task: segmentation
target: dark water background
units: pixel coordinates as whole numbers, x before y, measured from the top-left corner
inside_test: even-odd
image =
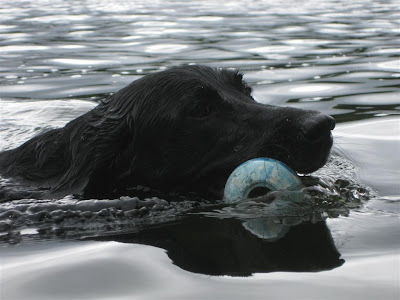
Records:
[[[22,200],[0,205],[0,299],[254,299],[398,299],[400,295],[400,208],[400,157],[400,1],[151,1],[12,1],[2,0],[0,7],[0,151],[14,147],[41,131],[63,125],[96,105],[99,99],[116,91],[141,76],[176,65],[192,63],[241,69],[254,89],[254,96],[259,102],[318,110],[334,116],[338,123],[332,159],[328,165],[312,176],[319,190],[310,196],[314,204],[309,207],[289,207],[244,205],[232,207],[188,200],[168,203],[161,199],[141,200],[130,198],[107,203],[93,200],[81,203],[70,197],[44,201]],[[252,223],[252,216],[264,217],[264,224]]]

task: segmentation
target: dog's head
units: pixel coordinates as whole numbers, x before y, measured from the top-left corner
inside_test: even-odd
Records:
[[[222,196],[223,187],[230,173],[240,164],[247,160],[258,157],[270,157],[281,161],[300,173],[309,173],[318,169],[326,163],[332,144],[331,130],[336,126],[333,118],[314,111],[267,105],[256,102],[251,95],[251,89],[243,80],[241,74],[236,71],[202,66],[184,66],[177,67],[141,78],[119,92],[102,104],[102,114],[107,114],[109,119],[115,115],[123,119],[129,129],[129,135],[123,137],[132,140],[119,159],[126,168],[119,171],[119,182],[132,181],[162,190],[191,191]]]

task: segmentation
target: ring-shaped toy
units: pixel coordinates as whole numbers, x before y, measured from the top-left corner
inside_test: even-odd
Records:
[[[225,186],[224,195],[224,201],[228,203],[233,203],[243,199],[247,199],[250,192],[258,187],[264,187],[270,190],[280,190],[289,189],[291,190],[300,189],[301,185],[301,182],[296,173],[283,163],[277,160],[269,158],[256,158],[245,162],[238,166],[230,175]]]

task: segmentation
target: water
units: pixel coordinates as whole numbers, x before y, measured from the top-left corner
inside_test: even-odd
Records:
[[[400,100],[400,6],[398,1],[253,1],[101,1],[2,1],[0,10],[0,149],[11,149],[41,131],[61,126],[95,106],[100,98],[116,91],[141,76],[176,65],[191,63],[238,68],[245,73],[245,79],[254,87],[254,96],[259,102],[318,110],[334,116],[338,123],[332,158],[328,165],[303,181],[308,185],[306,201],[301,205],[247,203],[231,206],[195,199],[147,199],[146,187],[137,189],[139,198],[125,198],[109,202],[92,200],[80,203],[72,197],[52,200],[20,200],[0,205],[0,299],[124,299],[240,299],[246,298],[347,299],[399,299],[400,199],[400,120],[399,116]]]

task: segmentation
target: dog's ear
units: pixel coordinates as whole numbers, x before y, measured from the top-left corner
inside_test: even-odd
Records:
[[[83,191],[85,195],[92,197],[98,196],[100,198],[105,191],[111,190],[116,183],[123,175],[129,173],[134,164],[135,158],[135,139],[136,134],[135,117],[136,114],[129,114],[133,111],[134,103],[130,103],[130,107],[126,107],[127,98],[125,102],[120,100],[124,95],[117,94],[101,102],[96,108],[79,118],[74,120],[67,125],[65,129],[65,134],[69,136],[69,148],[67,152],[70,156],[66,159],[69,160],[68,168],[60,179],[51,191],[53,194],[80,193]]]

